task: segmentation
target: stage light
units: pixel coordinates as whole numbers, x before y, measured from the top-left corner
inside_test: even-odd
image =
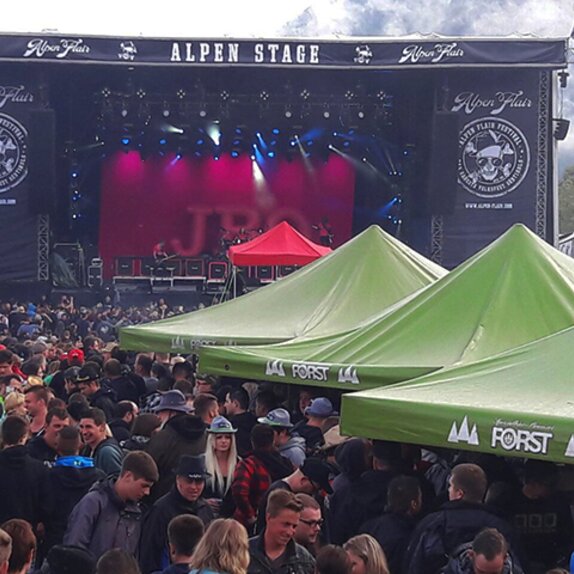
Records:
[[[345,93],[345,99],[349,101],[354,99],[355,97],[355,93],[351,90],[347,90]]]
[[[289,119],[292,118],[292,111],[290,109],[286,109],[284,113],[285,117]]]
[[[234,141],[233,139],[232,145],[235,146],[239,146],[241,144],[241,140],[237,139],[235,139]]]
[[[163,146],[167,144],[167,140],[165,138],[161,138],[159,141],[159,144]]]
[[[362,161],[366,163],[367,162],[367,158],[365,156],[364,158],[363,156]]]
[[[77,178],[79,174],[77,173],[79,172],[74,171],[71,173],[71,177],[73,178]]]
[[[131,138],[127,137],[123,137],[121,140],[121,142],[124,146],[128,146],[131,142]]]
[[[350,147],[351,143],[349,141],[345,141],[344,143],[343,141],[343,147],[348,148]]]
[[[259,95],[260,100],[264,102],[268,101],[270,97],[270,96],[269,92],[266,90],[262,90]]]
[[[306,145],[309,146],[313,146],[314,144],[314,140],[312,139],[310,139],[306,141]]]
[[[239,152],[236,150],[232,150],[231,153],[231,157],[236,158],[239,156]]]
[[[250,157],[252,161],[256,161],[256,157],[253,153]]]
[[[380,101],[384,101],[386,94],[384,90],[379,90],[376,95],[376,98]]]
[[[207,134],[211,139],[216,146],[220,145],[221,138],[221,134],[219,126],[215,123],[210,125],[207,128]]]
[[[309,90],[305,88],[300,93],[300,98],[305,101],[309,100],[311,94]]]
[[[129,113],[127,107],[123,106],[120,113],[123,118],[127,117],[128,113]]]
[[[323,115],[324,119],[329,119],[330,117],[330,112],[329,110],[325,110],[324,112],[323,110]]]
[[[276,154],[275,153],[274,151],[269,151],[271,152],[267,152],[269,153],[267,154],[269,158],[274,158]]]
[[[220,157],[219,155],[214,155],[213,159],[216,161],[219,161]]]
[[[293,147],[295,147],[297,145],[297,141],[296,139],[292,139],[290,142],[290,146]]]
[[[221,101],[226,102],[228,101],[230,97],[230,93],[226,90],[225,89],[220,92],[220,97]]]
[[[176,161],[180,161],[178,160],[182,159],[182,154],[183,153],[179,152],[176,155]]]
[[[164,104],[162,111],[162,116],[166,118],[170,116],[170,111],[168,103]]]
[[[243,132],[242,128],[238,127],[235,129],[235,133],[238,135],[241,135]]]
[[[136,93],[136,96],[140,99],[144,99],[146,96],[146,92],[143,88],[139,88]]]
[[[277,128],[273,128],[272,131],[272,132],[274,135],[278,135],[280,132],[281,131]]]
[[[365,117],[365,112],[363,110],[359,110],[357,114],[357,117],[360,119],[364,119]]]
[[[201,138],[196,141],[196,145],[200,146],[204,144],[205,143],[204,139],[201,139]]]
[[[270,147],[275,147],[277,144],[277,140],[271,140],[270,145],[269,143]]]
[[[186,91],[182,88],[179,88],[176,93],[176,97],[180,100],[184,99],[186,95]]]
[[[199,112],[199,116],[203,118],[205,118],[207,115],[207,111],[205,109],[201,109]]]
[[[107,99],[108,98],[111,96],[111,91],[108,87],[104,87],[101,91],[101,93],[102,97]]]

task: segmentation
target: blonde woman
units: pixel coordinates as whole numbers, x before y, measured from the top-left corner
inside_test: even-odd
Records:
[[[197,546],[190,564],[191,569],[190,574],[246,574],[250,559],[248,547],[248,538],[246,528],[234,519],[216,519],[209,526],[203,537]]]
[[[208,429],[208,434],[206,452],[206,469],[210,476],[207,478],[204,495],[216,515],[231,516],[233,509],[231,492],[230,488],[238,458],[235,435],[237,431],[224,416],[216,416]]]
[[[371,536],[367,534],[362,534],[349,539],[343,546],[351,562],[352,569],[350,574],[389,574],[387,562],[384,552],[378,542]]]

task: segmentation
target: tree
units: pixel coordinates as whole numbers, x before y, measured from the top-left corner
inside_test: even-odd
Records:
[[[560,234],[574,232],[574,166],[570,166],[565,172],[559,184],[559,230]]]

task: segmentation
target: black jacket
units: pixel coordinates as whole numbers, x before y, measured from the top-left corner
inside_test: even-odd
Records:
[[[511,549],[517,551],[519,544],[515,533],[511,526],[485,505],[468,502],[461,500],[447,502],[437,511],[424,518],[419,524],[412,535],[408,548],[403,570],[409,574],[435,574],[446,565],[447,559],[459,546],[471,542],[480,531],[485,528],[496,528],[508,541]]]
[[[170,419],[163,429],[153,435],[145,450],[153,457],[158,467],[160,479],[152,489],[151,496],[152,500],[156,500],[168,492],[175,482],[175,469],[181,455],[200,455],[205,453],[206,445],[206,439],[205,426],[199,417],[191,415],[181,414]]]
[[[468,543],[458,548],[450,559],[446,567],[442,570],[442,574],[473,574],[475,573],[472,557],[469,551],[472,549],[472,544]],[[511,553],[508,553],[505,560],[502,574],[523,574],[523,571],[519,564],[514,561]]]
[[[101,409],[106,414],[106,421],[111,421],[115,416],[116,396],[112,389],[102,386],[101,385],[100,389],[89,398],[90,406]]]
[[[195,502],[190,502],[183,498],[175,485],[169,493],[157,500],[148,513],[144,521],[140,543],[140,563],[142,574],[148,574],[164,568],[169,564],[169,554],[167,550],[167,531],[168,525],[172,518],[182,514],[192,514],[198,516],[206,526],[214,517],[213,513],[206,501],[202,498]]]
[[[26,445],[28,453],[31,457],[42,462],[53,462],[56,458],[57,452],[47,445],[42,434],[31,439]]]
[[[251,431],[257,422],[257,420],[254,414],[248,411],[243,413],[229,417],[230,422],[232,423],[233,427],[237,429],[236,438],[237,451],[241,458],[245,458],[252,452],[251,439]]]
[[[52,513],[46,527],[46,550],[57,544],[61,544],[66,530],[68,519],[74,507],[90,489],[94,483],[105,478],[105,473],[94,467],[65,467],[56,465],[49,470],[48,475],[54,504]]]
[[[258,536],[249,539],[249,545],[250,563],[247,572],[249,574],[313,574],[315,567],[315,561],[312,555],[302,546],[298,544],[293,540],[288,543],[282,564],[279,568],[274,568],[265,553],[264,546],[264,531]]]
[[[35,529],[39,523],[45,523],[51,513],[51,493],[47,477],[48,469],[43,463],[30,457],[25,446],[13,446],[0,451],[0,524],[13,518],[26,519]]]
[[[416,524],[415,518],[405,515],[386,512],[382,515],[368,521],[360,528],[360,533],[370,534],[379,542],[385,553],[391,574],[399,574],[410,539]]]
[[[127,441],[131,438],[131,425],[122,419],[117,419],[117,418],[109,422],[109,426],[113,436],[120,444]]]
[[[382,514],[386,507],[388,484],[396,474],[385,470],[371,470],[364,473],[358,480],[343,487],[335,492],[330,499],[330,522],[331,542],[335,544],[342,544],[358,533],[360,528],[365,522]]]

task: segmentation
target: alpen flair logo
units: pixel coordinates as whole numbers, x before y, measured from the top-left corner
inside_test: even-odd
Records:
[[[54,56],[58,59],[63,59],[72,54],[82,55],[89,54],[91,50],[89,46],[84,43],[83,39],[50,39],[36,38],[29,41],[26,50],[23,55],[24,58],[34,57],[39,58]]]
[[[0,114],[0,193],[3,193],[17,186],[26,178],[28,171],[27,133],[24,127],[16,120],[12,117],[5,114]]]
[[[468,417],[466,415],[459,427],[456,422],[453,422],[447,441],[454,444],[463,443],[474,446],[479,446],[480,442],[476,424],[472,425],[472,428],[469,427]]]
[[[504,119],[498,118],[486,117],[469,122],[463,129],[459,138],[458,182],[463,188],[470,193],[482,198],[494,198],[503,196],[515,190],[523,181],[528,171],[530,164],[530,151],[528,143],[523,133],[512,123]]]
[[[406,47],[402,50],[402,55],[399,60],[399,64],[410,63],[423,63],[425,62],[438,63],[444,60],[455,58],[460,58],[464,56],[464,50],[458,46],[456,41],[451,43],[437,43],[431,46],[426,47],[419,44],[413,44]]]

